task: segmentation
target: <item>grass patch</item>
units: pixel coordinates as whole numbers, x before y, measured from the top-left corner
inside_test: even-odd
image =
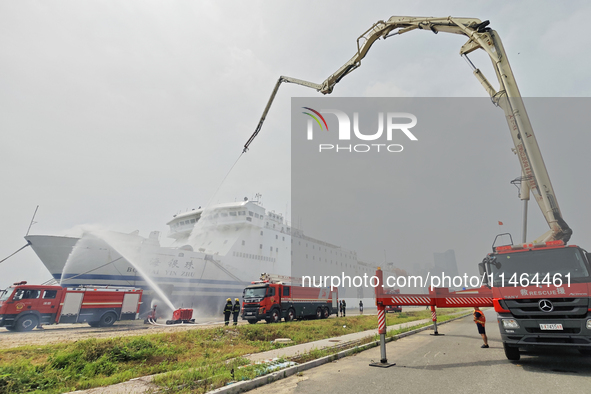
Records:
[[[157,378],[157,382],[177,392],[204,392],[234,380],[251,379],[261,372],[257,366],[244,367],[247,362],[244,355],[377,328],[377,315],[320,320],[302,321],[290,323],[246,325],[234,328],[224,327],[145,335],[141,336],[83,340],[78,342],[41,346],[30,346],[0,350],[0,394],[17,393],[55,393],[104,386],[121,382],[137,377],[166,372],[170,373]],[[430,310],[398,314],[388,314],[387,323],[391,325],[430,317]],[[277,338],[292,338],[291,344],[274,344],[270,342]],[[317,351],[311,355],[315,358],[330,354],[331,349]],[[447,310],[439,315],[440,320],[445,320],[446,315],[458,310]]]

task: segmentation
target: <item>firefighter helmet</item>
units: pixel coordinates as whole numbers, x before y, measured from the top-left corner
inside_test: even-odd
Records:
[[[235,301],[239,301],[239,298],[236,298]]]
[[[231,301],[231,298],[228,298],[227,301]]]

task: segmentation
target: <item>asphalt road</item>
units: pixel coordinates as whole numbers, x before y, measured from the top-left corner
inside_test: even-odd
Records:
[[[252,391],[253,394],[308,393],[413,393],[437,394],[444,393],[518,393],[522,394],[533,393],[585,393],[591,391],[591,358],[582,356],[575,350],[551,350],[523,352],[519,362],[510,362],[505,357],[494,311],[489,309],[486,313],[488,323],[487,330],[490,348],[481,350],[482,341],[470,316],[441,326],[438,331],[446,336],[433,337],[426,331],[387,344],[388,361],[397,363],[396,367],[384,368],[369,367],[369,363],[380,358],[379,347],[304,372],[302,376],[293,376]]]

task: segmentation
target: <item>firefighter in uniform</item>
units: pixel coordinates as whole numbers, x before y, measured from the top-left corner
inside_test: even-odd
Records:
[[[345,300],[343,300],[342,305],[342,315],[343,317],[346,316],[346,304]]]
[[[228,326],[229,324],[230,317],[232,313],[233,307],[232,303],[231,298],[228,298],[223,312],[225,317],[225,325]]]
[[[235,303],[233,307],[233,324],[235,327],[238,323],[238,318],[240,311],[241,307],[240,303],[239,298],[235,298]]]
[[[478,329],[479,335],[480,333],[484,342],[484,344],[480,347],[483,348],[489,348],[489,347],[485,330],[485,325],[486,319],[484,313],[478,308],[480,307],[474,307],[474,311],[473,313],[474,317],[474,321],[476,324]]]

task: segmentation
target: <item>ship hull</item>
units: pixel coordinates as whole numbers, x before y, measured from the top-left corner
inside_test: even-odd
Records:
[[[227,298],[237,298],[242,296],[243,288],[258,278],[259,274],[249,276],[241,272],[244,279],[224,269],[218,257],[190,251],[156,246],[143,246],[138,243],[140,250],[139,256],[133,264],[114,248],[100,239],[84,239],[69,237],[45,236],[36,235],[26,237],[34,251],[55,279],[63,286],[132,286],[144,289],[144,301],[141,308],[141,313],[149,311],[153,304],[158,304],[159,309],[164,308],[169,309],[156,287],[170,300],[175,307],[191,307],[208,314],[217,313],[217,308],[223,308]]]

